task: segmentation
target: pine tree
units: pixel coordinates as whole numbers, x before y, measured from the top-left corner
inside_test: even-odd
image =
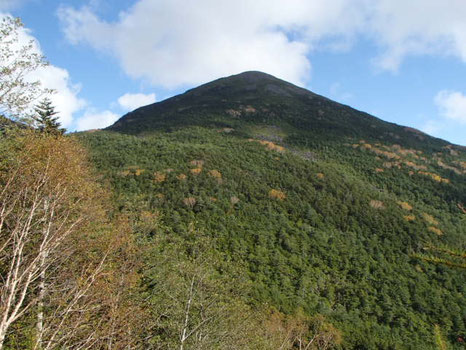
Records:
[[[45,98],[34,108],[37,114],[34,118],[40,131],[49,134],[63,134],[66,129],[60,128],[61,124],[58,121],[58,117],[56,117],[57,112],[52,104],[51,99]]]

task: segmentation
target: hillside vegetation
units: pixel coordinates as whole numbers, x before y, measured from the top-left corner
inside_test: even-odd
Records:
[[[437,349],[440,340],[455,350],[463,347],[466,332],[465,273],[464,257],[466,230],[466,150],[413,129],[388,123],[262,73],[248,72],[207,84],[157,104],[140,108],[128,114],[107,130],[77,135],[88,150],[102,182],[112,185],[115,212],[129,217],[143,254],[141,297],[152,316],[148,324],[147,348],[172,348],[182,340],[180,329],[191,335],[188,324],[179,323],[189,299],[198,302],[191,327],[193,335],[209,323],[203,334],[214,334],[216,329],[245,329],[242,339],[236,339],[232,331],[221,341],[214,336],[185,337],[184,346],[191,349],[278,348],[274,329],[291,329],[286,349],[302,349],[307,340],[309,348],[376,349]],[[200,293],[193,293],[194,281],[206,281],[198,284]],[[167,291],[179,292],[177,299],[166,296]],[[247,314],[248,326],[240,322]],[[258,333],[258,324],[268,324]]]

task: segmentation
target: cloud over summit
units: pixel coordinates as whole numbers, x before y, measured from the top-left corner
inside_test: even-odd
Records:
[[[156,97],[154,93],[148,94],[137,93],[135,94],[127,93],[118,98],[118,104],[125,110],[130,111],[138,108],[142,106],[151,104],[156,102]]]
[[[348,48],[360,38],[370,39],[379,49],[379,53],[372,62],[381,69],[395,71],[407,55],[441,54],[456,56],[466,63],[466,3],[462,0],[412,0],[408,2],[400,0],[239,0],[234,2],[214,0],[185,1],[177,0],[139,0],[113,21],[104,20],[86,7],[79,9],[64,6],[58,12],[67,38],[74,43],[83,43],[116,56],[126,74],[133,78],[146,80],[155,86],[174,88],[202,83],[218,77],[250,70],[261,70],[303,86],[309,80],[311,71],[310,55],[313,51],[331,48]]]

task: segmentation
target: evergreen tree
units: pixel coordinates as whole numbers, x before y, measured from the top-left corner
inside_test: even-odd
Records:
[[[37,114],[34,118],[37,124],[39,130],[48,134],[63,134],[65,131],[65,129],[59,127],[62,125],[58,122],[58,117],[56,117],[57,112],[52,104],[51,100],[47,98],[44,98],[35,109]]]

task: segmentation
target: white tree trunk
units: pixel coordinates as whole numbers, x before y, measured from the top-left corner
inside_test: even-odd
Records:
[[[46,272],[47,266],[46,264],[48,256],[47,246],[42,246],[39,252],[39,290],[37,310],[36,339],[36,343],[34,349],[42,349],[42,341],[44,333],[44,301],[46,290]],[[42,240],[48,240],[50,233],[51,229],[51,225],[53,221],[54,212],[53,210],[49,211],[50,198],[46,198],[44,201],[44,212],[43,225]]]
[[[40,262],[39,289],[38,301],[37,322],[36,327],[37,335],[35,349],[42,349],[42,343],[44,332],[44,301],[46,290],[46,262],[48,255],[47,251],[44,251],[41,257]]]
[[[6,327],[2,325],[0,328],[0,350],[3,348],[3,344],[5,339],[6,333],[7,328]]]
[[[193,298],[194,286],[195,278],[193,277],[191,281],[190,289],[189,291],[187,304],[185,314],[185,318],[183,326],[182,333],[180,339],[180,350],[184,350],[184,344],[188,337],[188,330],[190,311],[191,305]]]

